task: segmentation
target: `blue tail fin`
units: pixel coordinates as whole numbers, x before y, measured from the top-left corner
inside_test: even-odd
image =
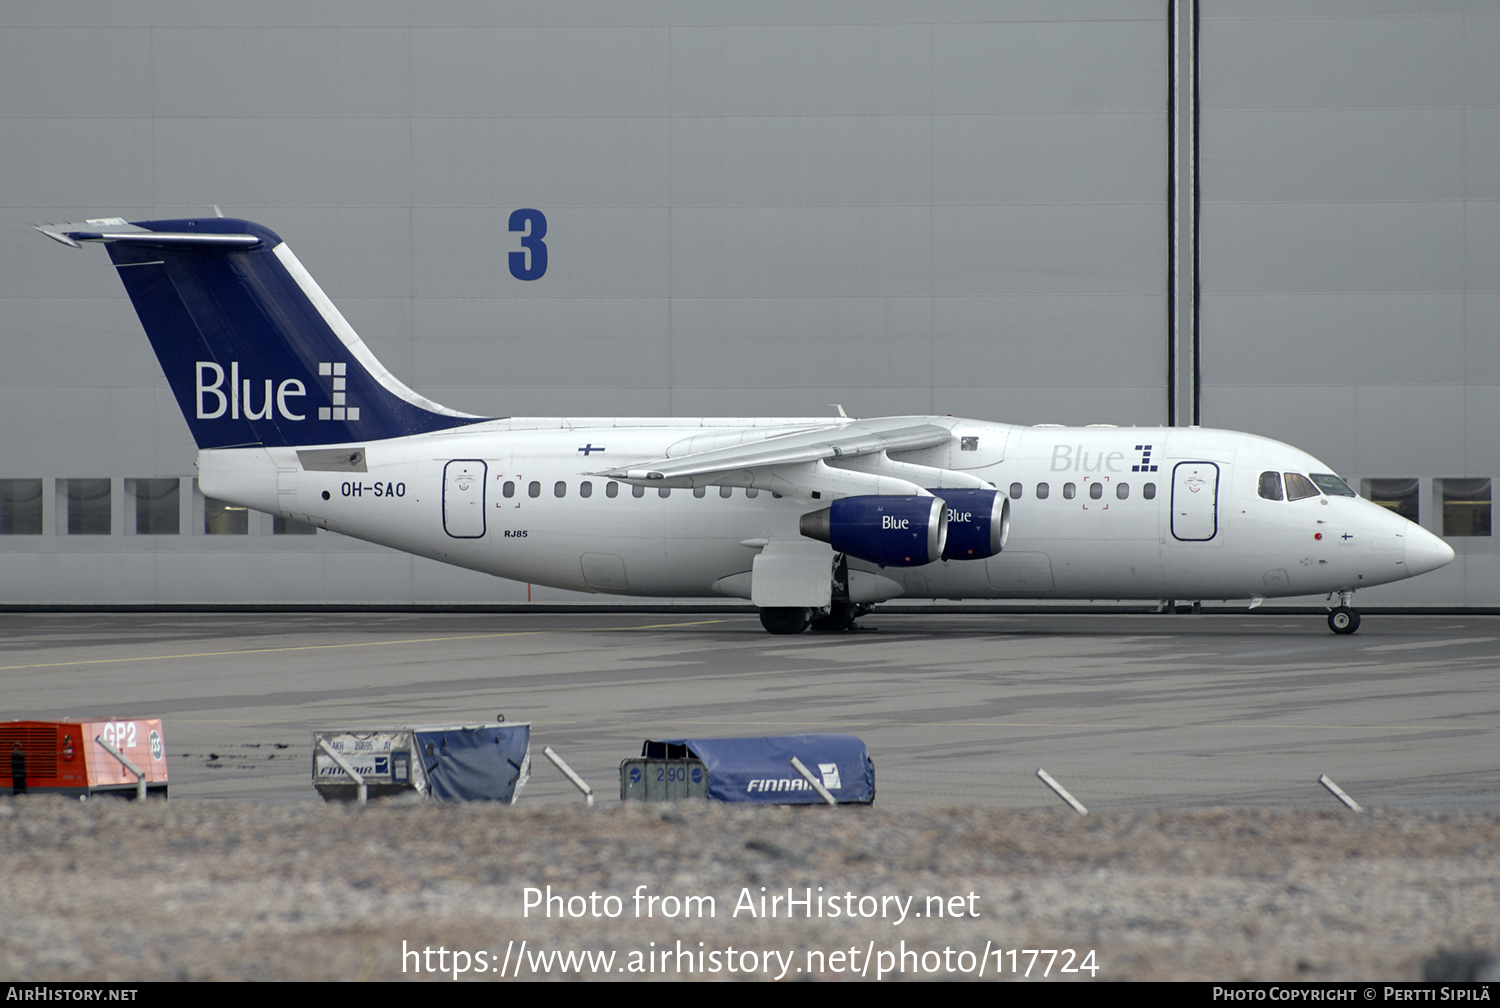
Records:
[[[113,219],[37,229],[63,243],[104,242],[146,331],[199,448],[333,444],[382,439],[461,426],[484,419],[447,409],[422,397],[395,378],[378,361],[280,238],[260,225],[231,217],[135,222]]]

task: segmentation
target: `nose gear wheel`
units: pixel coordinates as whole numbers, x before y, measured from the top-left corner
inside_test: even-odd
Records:
[[[1328,619],[1329,628],[1336,634],[1353,634],[1359,629],[1361,618],[1358,611],[1346,606],[1335,607],[1329,614]]]

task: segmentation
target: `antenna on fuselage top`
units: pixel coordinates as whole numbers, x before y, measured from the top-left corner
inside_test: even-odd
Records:
[[[837,409],[839,416],[843,418],[850,418],[846,412],[842,404],[830,403],[829,405]]]
[[[208,205],[213,209],[214,209],[217,217],[222,218],[225,216],[223,212],[218,205],[214,204]]]

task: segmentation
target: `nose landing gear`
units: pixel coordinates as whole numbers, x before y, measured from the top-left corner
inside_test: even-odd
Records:
[[[1353,634],[1359,629],[1361,621],[1360,613],[1349,605],[1353,597],[1353,591],[1342,591],[1338,593],[1340,604],[1331,610],[1328,617],[1329,628],[1336,634]]]

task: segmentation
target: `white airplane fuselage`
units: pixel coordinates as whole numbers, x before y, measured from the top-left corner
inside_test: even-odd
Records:
[[[348,446],[359,466],[308,470],[296,447],[205,449],[199,455],[201,489],[210,497],[319,525],[349,536],[505,578],[577,591],[653,597],[748,597],[754,555],[770,541],[799,539],[798,520],[817,503],[749,486],[644,487],[589,474],[693,450],[839,424],[825,417],[780,419],[508,419]],[[1451,561],[1452,549],[1422,528],[1365,499],[1323,493],[1297,500],[1268,500],[1258,492],[1262,473],[1331,473],[1331,469],[1303,451],[1256,435],[1204,428],[1030,427],[943,417],[910,419],[953,429],[949,446],[891,454],[890,459],[972,474],[1010,495],[1011,531],[1003,552],[986,559],[945,561],[897,569],[850,558],[850,571],[861,571],[854,601],[875,602],[895,597],[939,599],[1242,599],[1351,591],[1420,574]],[[341,449],[318,445],[319,456],[336,456]]]
[[[771,634],[848,629],[852,617],[889,598],[1008,599],[1237,599],[1339,593],[1329,627],[1339,634],[1358,629],[1351,593],[1439,568],[1455,557],[1446,542],[1358,496],[1324,464],[1298,449],[1254,435],[1201,428],[1028,427],[947,417],[720,419],[483,418],[439,405],[404,384],[381,364],[278,234],[250,220],[216,217],[131,222],[111,217],[36,228],[66,246],[102,243],[134,307],[197,445],[200,489],[208,496],[495,576],[571,590],[633,596],[749,598]]]

